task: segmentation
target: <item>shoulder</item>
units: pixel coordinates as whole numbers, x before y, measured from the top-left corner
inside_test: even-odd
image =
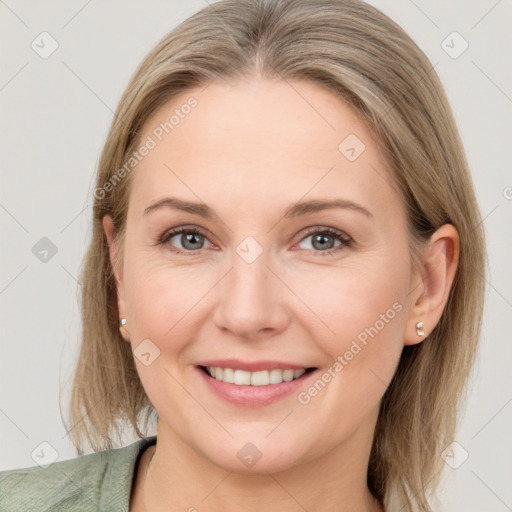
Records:
[[[4,512],[45,512],[84,511],[111,510],[128,511],[130,493],[135,467],[143,451],[149,446],[156,443],[156,437],[151,435],[125,447],[80,456],[74,459],[56,462],[45,468],[39,466],[0,472],[0,509]]]

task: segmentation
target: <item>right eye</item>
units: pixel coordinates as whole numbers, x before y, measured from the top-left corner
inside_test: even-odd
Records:
[[[186,254],[195,253],[204,248],[204,243],[208,240],[205,234],[196,229],[188,228],[177,228],[166,233],[160,242],[163,244],[170,245],[172,251],[181,254]]]

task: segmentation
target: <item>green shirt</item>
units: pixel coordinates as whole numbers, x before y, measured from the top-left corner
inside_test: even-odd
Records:
[[[39,466],[0,472],[0,512],[118,512],[128,512],[132,485],[139,460],[145,449],[156,443],[156,436],[150,436],[125,447],[80,456],[73,459],[55,462],[46,468]]]

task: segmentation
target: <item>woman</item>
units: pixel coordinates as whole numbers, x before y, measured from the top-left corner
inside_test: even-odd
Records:
[[[443,464],[442,454],[453,441],[457,406],[475,355],[483,305],[484,239],[466,160],[447,100],[431,64],[404,31],[377,10],[357,0],[225,0],[201,10],[170,33],[142,62],[119,103],[100,161],[96,182],[92,240],[83,266],[83,339],[74,383],[70,432],[80,454],[86,439],[98,453],[36,468],[1,473],[2,506],[7,510],[28,510],[42,504],[50,510],[244,510],[429,511]],[[127,448],[112,449],[127,420],[142,439]],[[139,426],[157,413],[157,436],[145,437]]]

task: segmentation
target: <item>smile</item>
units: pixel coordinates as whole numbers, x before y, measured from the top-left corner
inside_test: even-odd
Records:
[[[226,368],[210,366],[200,367],[209,374],[213,378],[223,382],[240,386],[265,386],[279,384],[283,382],[289,382],[300,378],[308,371],[313,369],[300,368],[302,369],[277,369],[255,371],[253,372],[240,369]]]

